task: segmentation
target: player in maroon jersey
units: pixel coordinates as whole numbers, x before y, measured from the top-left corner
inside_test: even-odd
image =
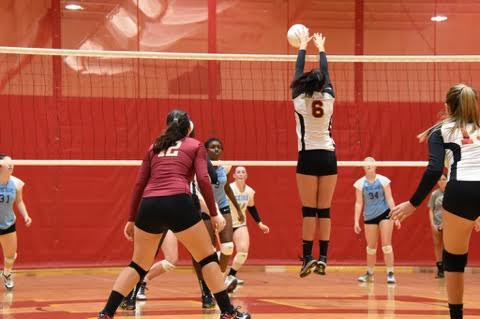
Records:
[[[179,110],[174,110],[168,114],[167,122],[171,123],[161,136],[157,138],[144,157],[133,193],[130,208],[130,216],[125,228],[126,235],[134,238],[134,250],[131,263],[119,275],[103,310],[99,313],[98,318],[108,319],[112,318],[125,295],[134,287],[136,283],[142,280],[151,266],[162,234],[169,228],[202,267],[204,278],[213,293],[221,311],[221,319],[250,319],[250,314],[240,312],[232,306],[224,285],[223,277],[218,265],[218,259],[205,226],[193,203],[189,185],[195,173],[200,189],[211,214],[211,222],[218,231],[225,226],[225,219],[217,213],[207,168],[206,151],[203,145],[197,140],[187,137],[191,127],[187,113]]]

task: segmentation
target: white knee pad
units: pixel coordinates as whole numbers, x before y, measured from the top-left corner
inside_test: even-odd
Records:
[[[384,245],[386,246],[382,246],[382,250],[384,254],[389,254],[393,252],[393,247],[390,245]]]
[[[169,272],[174,270],[176,267],[175,265],[171,263],[167,260],[162,260],[160,261],[162,268],[166,271],[164,272]]]
[[[370,255],[375,255],[377,250],[376,248],[371,248],[367,246],[366,249],[367,254]]]
[[[10,258],[5,257],[5,259],[4,257],[5,263],[14,263],[17,257],[17,253],[15,253],[14,257]]]
[[[246,259],[247,261],[248,253],[244,252],[239,252],[235,255],[234,259],[233,264],[234,262],[234,266],[241,266],[245,263]]]
[[[220,250],[223,255],[229,256],[233,254],[234,246],[233,242],[226,242],[221,244],[221,248]]]

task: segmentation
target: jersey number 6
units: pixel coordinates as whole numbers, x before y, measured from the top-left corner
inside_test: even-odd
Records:
[[[324,115],[323,104],[321,100],[313,100],[312,103],[311,107],[312,109],[312,116],[316,118],[320,118]]]

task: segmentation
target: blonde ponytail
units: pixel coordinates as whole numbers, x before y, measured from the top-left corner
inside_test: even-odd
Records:
[[[443,116],[441,120],[434,125],[417,136],[420,142],[426,141],[434,130],[447,122],[454,122],[455,124],[450,133],[452,133],[458,129],[465,129],[468,124],[473,124],[474,131],[480,128],[480,119],[478,107],[478,97],[476,91],[471,87],[461,83],[451,87],[447,93],[446,102],[449,112]]]

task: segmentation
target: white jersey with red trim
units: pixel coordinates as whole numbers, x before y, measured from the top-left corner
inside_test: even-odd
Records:
[[[298,151],[309,150],[324,150],[335,151],[335,144],[331,134],[332,128],[332,121],[333,109],[335,98],[327,93],[314,92],[313,97],[305,97],[305,94],[301,94],[293,99],[295,111],[296,129],[298,140]]]

